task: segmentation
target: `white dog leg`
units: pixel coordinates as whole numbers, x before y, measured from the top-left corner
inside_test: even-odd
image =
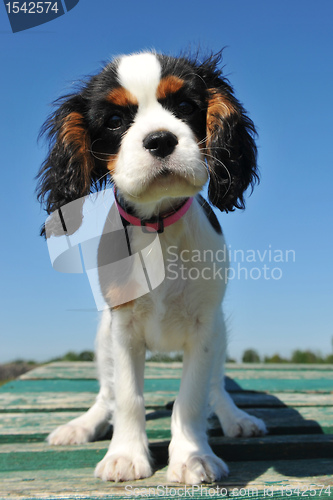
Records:
[[[148,441],[145,429],[145,411],[143,395],[145,352],[144,343],[135,337],[131,322],[124,323],[121,311],[114,314],[112,324],[113,353],[114,361],[115,400],[114,425],[113,435],[108,452],[101,462],[96,466],[95,476],[107,481],[128,481],[148,477],[152,474],[149,458]]]
[[[220,352],[215,356],[210,392],[209,403],[212,410],[218,417],[225,436],[232,437],[245,437],[265,435],[267,432],[265,424],[262,420],[250,415],[237,407],[230,396],[225,389],[224,384],[224,363],[226,355],[226,341],[225,326],[223,318],[221,316],[221,330],[224,334],[217,346]]]
[[[111,318],[110,311],[106,310],[103,314],[102,320],[98,331],[96,347],[97,362],[99,370],[100,390],[95,403],[87,412],[71,421],[67,424],[59,426],[47,438],[50,445],[65,445],[82,444],[96,439],[103,436],[109,428],[111,422],[114,406],[113,383],[113,369],[112,350],[111,327]]]
[[[170,457],[167,480],[189,484],[197,484],[203,482],[212,482],[217,481],[228,474],[228,469],[225,463],[213,453],[209,445],[206,432],[207,416],[208,390],[212,367],[212,361],[214,345],[209,337],[206,344],[207,332],[198,332],[194,342],[185,349],[184,356],[184,365],[180,391],[174,406],[171,425],[172,433],[172,438],[169,449]]]

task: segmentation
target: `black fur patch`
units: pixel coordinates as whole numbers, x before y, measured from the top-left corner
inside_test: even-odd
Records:
[[[218,220],[213,210],[209,204],[201,195],[197,195],[196,199],[197,199],[201,207],[202,207],[209,222],[215,231],[219,234],[223,234],[222,229]]]

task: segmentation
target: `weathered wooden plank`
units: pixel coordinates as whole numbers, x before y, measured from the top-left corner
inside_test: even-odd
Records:
[[[94,362],[55,362],[40,366],[18,377],[22,380],[55,379],[97,379],[97,370]]]
[[[54,379],[46,380],[41,379],[39,380],[13,380],[0,387],[0,393],[4,393],[9,392],[13,394],[18,394],[28,392],[32,393],[33,392],[77,392],[75,393],[84,392],[92,392],[97,393],[99,386],[97,380],[81,380],[77,379],[71,380]]]
[[[5,392],[0,394],[0,413],[7,412],[23,412],[66,411],[70,410],[75,411],[86,411],[94,403],[96,396],[96,392],[39,392],[15,393]],[[177,395],[178,391],[157,391],[145,393],[145,403],[146,407],[153,408],[163,407],[170,402],[174,400]]]
[[[246,379],[266,378],[301,379],[333,378],[333,365],[319,365],[263,364],[237,364],[227,363],[226,368],[226,373],[241,380]],[[23,374],[20,378],[23,380],[46,379],[95,379],[97,375],[96,367],[94,362],[56,362],[44,365]],[[145,369],[145,378],[180,378],[182,370],[182,363],[159,363],[147,362]]]
[[[52,393],[57,392],[92,392],[97,393],[99,388],[98,380],[84,379],[58,379],[46,379],[24,380],[14,380],[0,387],[0,394],[7,392],[15,393],[36,392],[48,392]],[[144,389],[146,393],[151,392],[178,392],[180,385],[180,379],[173,378],[171,379],[163,378],[165,379],[146,379],[144,385]],[[226,388],[230,391],[237,391],[242,390],[240,386],[232,380],[228,378],[226,380]]]
[[[293,393],[273,392],[268,394],[259,392],[250,392],[244,391],[244,392],[231,393],[232,398],[239,407],[244,408],[274,407],[278,408],[282,406],[289,406],[294,408],[303,407],[313,407],[311,406],[320,407],[333,406],[333,394],[330,393],[326,394],[310,393],[312,394],[304,393]]]
[[[87,410],[94,402],[96,398],[96,393],[92,392],[81,392],[77,393],[67,392],[26,392],[18,393],[4,392],[0,394],[0,412],[33,412],[55,411],[69,411],[67,410],[83,411]]]
[[[333,392],[333,379],[321,378],[323,379],[310,379],[306,380],[298,379],[252,379],[246,380],[236,378],[229,382],[228,390],[232,392],[244,390],[275,392],[303,392],[308,393],[312,392],[327,393]],[[16,380],[4,385],[0,388],[0,392],[63,392],[67,391],[74,392],[98,392],[98,384],[97,380],[86,380],[50,379],[45,380]],[[179,391],[180,379],[147,379],[145,382],[145,392],[166,391]]]
[[[333,394],[329,393],[328,394],[308,393],[275,393],[269,394],[262,392],[242,391],[240,392],[231,392],[231,397],[238,407],[246,409],[253,408],[276,408],[276,409],[288,406],[296,409],[304,407],[310,407],[328,408],[333,406]],[[167,406],[167,408],[172,409],[173,400]]]
[[[17,413],[13,414],[9,413],[4,413],[0,415],[0,443],[9,440],[15,440],[15,436],[19,441],[24,440],[29,440],[29,438],[36,440],[44,440],[48,433],[58,426],[78,416],[78,412],[47,412],[43,413],[30,413],[26,414],[22,413]],[[27,439],[23,439],[25,435]]]
[[[268,436],[257,438],[234,438],[216,437],[210,440],[211,445],[216,454],[231,462],[243,461],[301,459],[305,456],[309,458],[332,458],[333,435],[317,435],[291,436]],[[62,469],[82,467],[93,467],[105,454],[108,447],[109,441],[100,441],[81,446],[49,446],[44,443],[36,443],[35,448],[27,447],[33,443],[4,444],[0,446],[0,471],[17,471],[47,469]],[[156,464],[166,465],[168,461],[168,440],[156,440],[150,439],[150,448]],[[37,444],[41,448],[36,448]]]
[[[299,363],[295,364],[291,363],[236,363],[226,363],[226,367],[228,371],[239,370],[261,370],[268,371],[266,370],[279,371],[291,370],[300,371],[309,370],[322,371],[333,371],[333,364],[305,364]]]
[[[291,434],[292,435],[299,434],[320,433],[333,434],[333,407],[326,408],[298,408],[297,410],[290,408],[270,409],[247,409],[248,413],[264,420],[271,435]],[[163,411],[147,412],[146,417],[146,423],[148,436],[155,439],[170,439],[170,423],[171,411]],[[218,418],[214,417],[209,420],[209,432],[211,436],[218,436],[223,435]]]
[[[278,460],[310,458],[314,459],[325,458],[332,458],[333,435],[313,434],[308,435],[292,435],[270,436],[246,438],[234,438],[218,437],[210,438],[210,444],[214,452],[225,460],[233,462],[240,460],[248,461],[257,460],[270,460],[274,461]],[[166,441],[156,442],[150,441],[150,450],[157,464],[166,464],[168,459],[168,449],[165,445]]]
[[[279,402],[285,405],[297,408],[297,407],[310,406],[318,406],[322,407],[327,406],[333,406],[333,394],[331,393],[326,394],[312,393],[304,393],[298,392],[293,393],[273,392],[273,391],[269,394],[259,393],[255,393],[249,394],[249,398],[252,398],[252,396],[258,396],[258,402],[257,406],[259,407],[261,403],[260,398],[267,397],[267,406],[279,406]],[[236,399],[240,405],[243,397],[248,393],[238,393],[232,396]],[[249,407],[251,403],[250,399],[247,404]]]
[[[57,379],[97,379],[97,372],[95,362],[55,362],[53,363],[47,364],[34,369],[20,376],[20,380]],[[151,363],[147,362],[145,369],[145,378],[180,378],[182,370],[182,363]]]
[[[20,393],[0,392],[0,412],[18,412],[23,411],[27,412],[34,411],[40,412],[47,411],[67,411],[71,410],[80,411],[85,411],[95,402],[96,392],[80,392],[76,393],[70,392],[24,392]],[[315,406],[324,407],[328,407],[333,406],[333,394],[275,393],[271,394],[250,392],[243,392],[231,393],[233,399],[238,406],[242,408],[277,408],[285,406],[291,406],[295,408],[302,407],[311,407]],[[173,402],[177,395],[177,391],[158,391],[145,393],[145,406],[149,408],[163,407],[169,403]]]
[[[326,379],[333,380],[333,371],[329,370],[314,370],[309,369],[297,370],[288,370],[287,368],[284,370],[241,370],[230,370],[226,372],[229,375],[234,379],[241,380],[247,380],[266,379],[270,380],[274,379],[291,380],[299,380],[304,381],[304,385],[309,380]]]
[[[39,380],[15,380],[8,383],[0,388],[0,393],[7,392],[15,393],[34,392],[92,392],[97,393],[99,388],[98,380],[82,380],[76,379],[72,380],[66,379],[41,379]],[[179,379],[149,379],[145,381],[145,392],[168,391],[172,391],[174,392],[179,390],[180,383]]]
[[[324,489],[333,484],[333,460],[320,459],[315,461],[311,460],[265,461],[229,463],[230,475],[218,485],[204,485],[198,488],[189,486],[185,493],[184,485],[171,484],[166,482],[166,468],[157,470],[151,478],[130,483],[105,483],[93,477],[93,467],[63,469],[59,475],[59,470],[44,470],[13,472],[0,472],[0,495],[13,500],[26,498],[33,499],[68,499],[127,498],[144,497],[151,499],[161,497],[168,499],[184,496],[191,498],[239,498],[248,499],[272,497],[278,499],[287,497],[292,500],[310,497],[309,485],[324,485],[323,489],[317,486],[312,486],[312,498],[327,499],[331,497]],[[299,486],[300,492],[292,492]],[[221,489],[226,488],[227,492]],[[314,491],[317,495],[313,496]]]
[[[323,379],[309,379],[305,380],[301,379],[252,379],[244,380],[236,377],[232,380],[244,390],[275,392],[300,392],[309,393],[313,392],[326,393],[333,393],[333,379],[321,378]]]
[[[272,435],[285,434],[333,433],[333,407],[323,408],[312,408],[300,408],[296,411],[290,408],[270,409],[251,409],[249,413],[265,421],[269,431]],[[65,423],[78,416],[81,412],[57,412],[26,413],[1,413],[0,418],[0,442],[28,441],[32,440],[37,441],[44,440],[49,433],[56,427]],[[171,411],[165,410],[159,411],[148,411],[146,417],[146,425],[148,437],[152,439],[170,439],[170,421]],[[210,432],[212,436],[221,435],[222,431],[217,419],[211,419]]]

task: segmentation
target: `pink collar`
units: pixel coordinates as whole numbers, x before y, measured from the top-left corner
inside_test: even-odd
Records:
[[[132,215],[125,211],[123,207],[118,202],[116,193],[116,189],[114,187],[115,203],[117,208],[122,218],[132,225],[137,226],[141,226],[149,232],[153,230],[159,233],[163,232],[165,227],[169,226],[180,220],[183,215],[188,211],[193,201],[193,197],[189,198],[175,211],[170,212],[162,215],[158,217],[153,217],[150,219],[141,219]]]

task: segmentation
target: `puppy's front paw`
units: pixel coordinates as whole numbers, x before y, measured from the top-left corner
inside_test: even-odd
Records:
[[[91,440],[91,432],[86,428],[80,425],[74,424],[65,424],[67,425],[62,425],[55,429],[47,438],[48,443],[51,445],[76,445],[83,444]]]
[[[222,460],[212,453],[201,456],[193,453],[184,460],[171,460],[169,465],[167,477],[169,481],[190,484],[211,483],[220,480],[228,475],[229,471],[227,465]]]
[[[254,416],[250,415],[245,412],[241,412],[236,418],[222,425],[224,434],[228,437],[246,437],[259,436],[267,434],[267,429],[264,421]]]
[[[111,453],[105,456],[102,461],[97,464],[95,471],[95,476],[105,481],[112,481],[116,482],[125,481],[132,481],[138,479],[146,478],[152,476],[152,470],[148,458],[144,455],[139,455],[134,458],[129,456]]]

